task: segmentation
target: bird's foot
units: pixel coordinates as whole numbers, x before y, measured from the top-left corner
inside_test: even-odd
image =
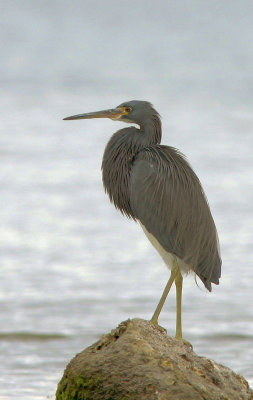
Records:
[[[191,343],[185,340],[181,337],[177,337],[177,336],[174,338],[180,341],[187,346],[192,350],[193,350],[193,347]]]
[[[167,330],[158,324],[158,321],[152,318],[150,321],[159,331],[167,333]]]

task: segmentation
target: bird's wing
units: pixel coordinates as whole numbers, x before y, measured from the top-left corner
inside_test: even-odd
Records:
[[[221,260],[220,259],[216,228],[201,185],[197,177],[183,156],[174,148],[167,146],[156,145],[141,150],[134,159],[130,182],[130,204],[134,215],[157,240],[165,250],[177,256],[190,266],[201,279],[207,288],[211,291],[211,282],[219,284]]]

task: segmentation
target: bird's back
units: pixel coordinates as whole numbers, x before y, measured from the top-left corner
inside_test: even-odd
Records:
[[[216,228],[204,193],[198,178],[184,157],[175,149],[169,146],[153,145],[139,151],[134,160],[131,171],[129,192],[131,211],[135,219],[138,219],[145,228],[159,243],[165,251],[176,256],[189,266],[200,278],[208,289],[211,290],[211,283],[219,284],[221,262]]]

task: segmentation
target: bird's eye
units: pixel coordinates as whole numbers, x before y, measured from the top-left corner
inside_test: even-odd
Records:
[[[126,107],[125,110],[127,113],[130,113],[132,109],[130,107]]]

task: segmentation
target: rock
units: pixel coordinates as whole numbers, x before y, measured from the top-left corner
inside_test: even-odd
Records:
[[[166,332],[159,329],[147,321],[139,319],[133,319],[121,323],[118,327],[102,337],[99,341],[75,356],[66,369],[57,389],[56,400],[184,400],[253,400],[253,392],[244,378],[231,370],[206,358],[197,356],[191,348],[182,342],[167,336]]]

